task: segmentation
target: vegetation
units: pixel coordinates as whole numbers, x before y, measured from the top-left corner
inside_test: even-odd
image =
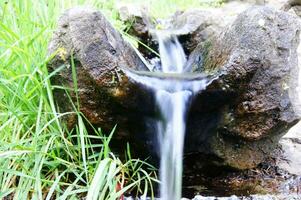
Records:
[[[127,149],[128,161],[123,163],[110,151],[109,143],[114,131],[112,126],[112,132],[109,136],[105,136],[100,129],[95,129],[93,133],[88,133],[85,124],[85,117],[81,114],[76,106],[73,113],[77,113],[78,123],[74,130],[68,131],[60,118],[71,113],[58,113],[52,94],[52,90],[55,86],[50,84],[49,80],[56,72],[48,74],[46,65],[53,55],[47,55],[47,46],[57,22],[58,17],[65,9],[79,5],[88,5],[101,9],[116,28],[121,31],[125,30],[125,26],[118,18],[114,0],[67,0],[63,1],[55,0],[1,0],[0,5],[0,167],[0,199],[6,198],[21,199],[77,199],[87,195],[89,199],[117,199],[126,191],[134,189],[141,195],[152,195],[152,183],[155,179],[153,167],[143,161],[131,158],[129,148]],[[152,5],[152,13],[156,16],[163,16],[162,13],[171,13],[179,6],[184,7],[201,5],[200,1],[171,0],[159,1],[149,1],[145,2]],[[76,84],[76,75],[74,79]]]

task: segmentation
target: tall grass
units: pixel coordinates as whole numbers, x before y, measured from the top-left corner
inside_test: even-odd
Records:
[[[66,130],[61,118],[72,113],[62,113],[58,112],[52,95],[53,86],[49,80],[61,68],[49,75],[46,66],[51,57],[47,55],[47,46],[57,22],[58,16],[67,8],[80,5],[89,5],[102,10],[107,17],[116,28],[121,31],[125,25],[118,19],[115,0],[1,0],[0,5],[0,199],[9,198],[18,199],[79,199],[87,195],[87,199],[117,199],[124,193],[134,188],[139,195],[153,194],[151,182],[156,181],[152,175],[154,168],[145,162],[131,158],[129,148],[127,151],[128,161],[124,163],[112,154],[109,147],[109,143],[114,131],[114,126],[109,136],[105,136],[100,129],[95,129],[93,133],[89,133],[85,126],[85,117],[78,111],[78,107],[74,106],[73,114],[77,114],[78,122],[73,131]],[[162,1],[146,1],[152,6],[152,11],[155,16],[163,16],[162,13],[172,12],[175,8],[174,6],[201,5],[201,1],[168,0]],[[74,70],[74,81],[76,81],[76,74]],[[132,2],[136,0],[127,0],[125,2]]]

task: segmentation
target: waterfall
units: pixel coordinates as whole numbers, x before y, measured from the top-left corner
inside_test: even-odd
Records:
[[[182,176],[182,172],[183,146],[185,130],[185,116],[187,108],[187,104],[193,92],[183,89],[181,82],[176,84],[170,84],[167,89],[175,88],[177,92],[168,92],[163,89],[156,90],[156,100],[161,112],[163,119],[157,122],[158,128],[158,136],[160,147],[161,156],[160,163],[160,175],[161,185],[160,189],[161,199],[166,200],[174,199],[177,200],[181,198]],[[182,73],[186,62],[186,57],[183,49],[175,36],[166,35],[166,33],[162,32],[157,34],[159,45],[159,51],[161,58],[161,64],[162,72],[169,73]]]
[[[157,120],[157,134],[160,147],[160,182],[160,195],[162,200],[181,200],[182,176],[183,156],[184,140],[186,124],[186,114],[193,94],[205,88],[207,84],[207,80],[205,78],[198,80],[193,79],[191,80],[167,78],[161,78],[142,75],[129,71],[124,71],[131,79],[148,87],[154,91],[157,105],[160,110],[161,118]],[[155,33],[159,44],[159,50],[161,62],[160,71],[170,76],[184,73],[187,60],[184,51],[177,38],[173,35],[165,31]]]

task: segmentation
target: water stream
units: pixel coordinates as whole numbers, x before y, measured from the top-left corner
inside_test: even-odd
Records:
[[[161,183],[160,188],[160,199],[165,200],[181,200],[182,176],[182,170],[183,150],[186,122],[186,114],[192,98],[195,93],[205,88],[207,84],[206,78],[198,79],[171,78],[184,73],[187,60],[183,49],[176,37],[166,32],[162,31],[156,33],[159,45],[159,50],[161,62],[159,70],[162,73],[166,74],[166,78],[161,78],[143,75],[127,71],[125,72],[131,79],[152,89],[155,94],[156,102],[161,114],[161,118],[157,122],[157,134],[160,147],[160,179]]]

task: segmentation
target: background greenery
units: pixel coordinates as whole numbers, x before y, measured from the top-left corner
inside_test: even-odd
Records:
[[[81,113],[76,110],[78,121],[77,127],[69,133],[60,118],[71,113],[59,113],[53,100],[52,91],[54,86],[50,84],[49,79],[54,74],[48,74],[46,65],[53,55],[47,55],[47,45],[55,28],[58,17],[67,8],[80,5],[89,5],[101,10],[119,31],[125,30],[125,25],[119,20],[116,8],[119,3],[141,2],[150,7],[151,12],[154,17],[165,17],[180,8],[183,9],[220,4],[220,1],[175,0],[149,0],[145,1],[131,0],[119,1],[105,0],[0,0],[0,199],[6,198],[19,199],[76,199],[88,195],[88,199],[116,199],[123,193],[134,189],[140,195],[153,195],[152,182],[156,181],[154,173],[155,169],[150,165],[137,159],[131,159],[129,149],[127,151],[128,161],[123,163],[110,152],[109,143],[114,130],[114,126],[109,137],[105,137],[99,128],[92,133],[88,133],[84,124],[85,118]]]

